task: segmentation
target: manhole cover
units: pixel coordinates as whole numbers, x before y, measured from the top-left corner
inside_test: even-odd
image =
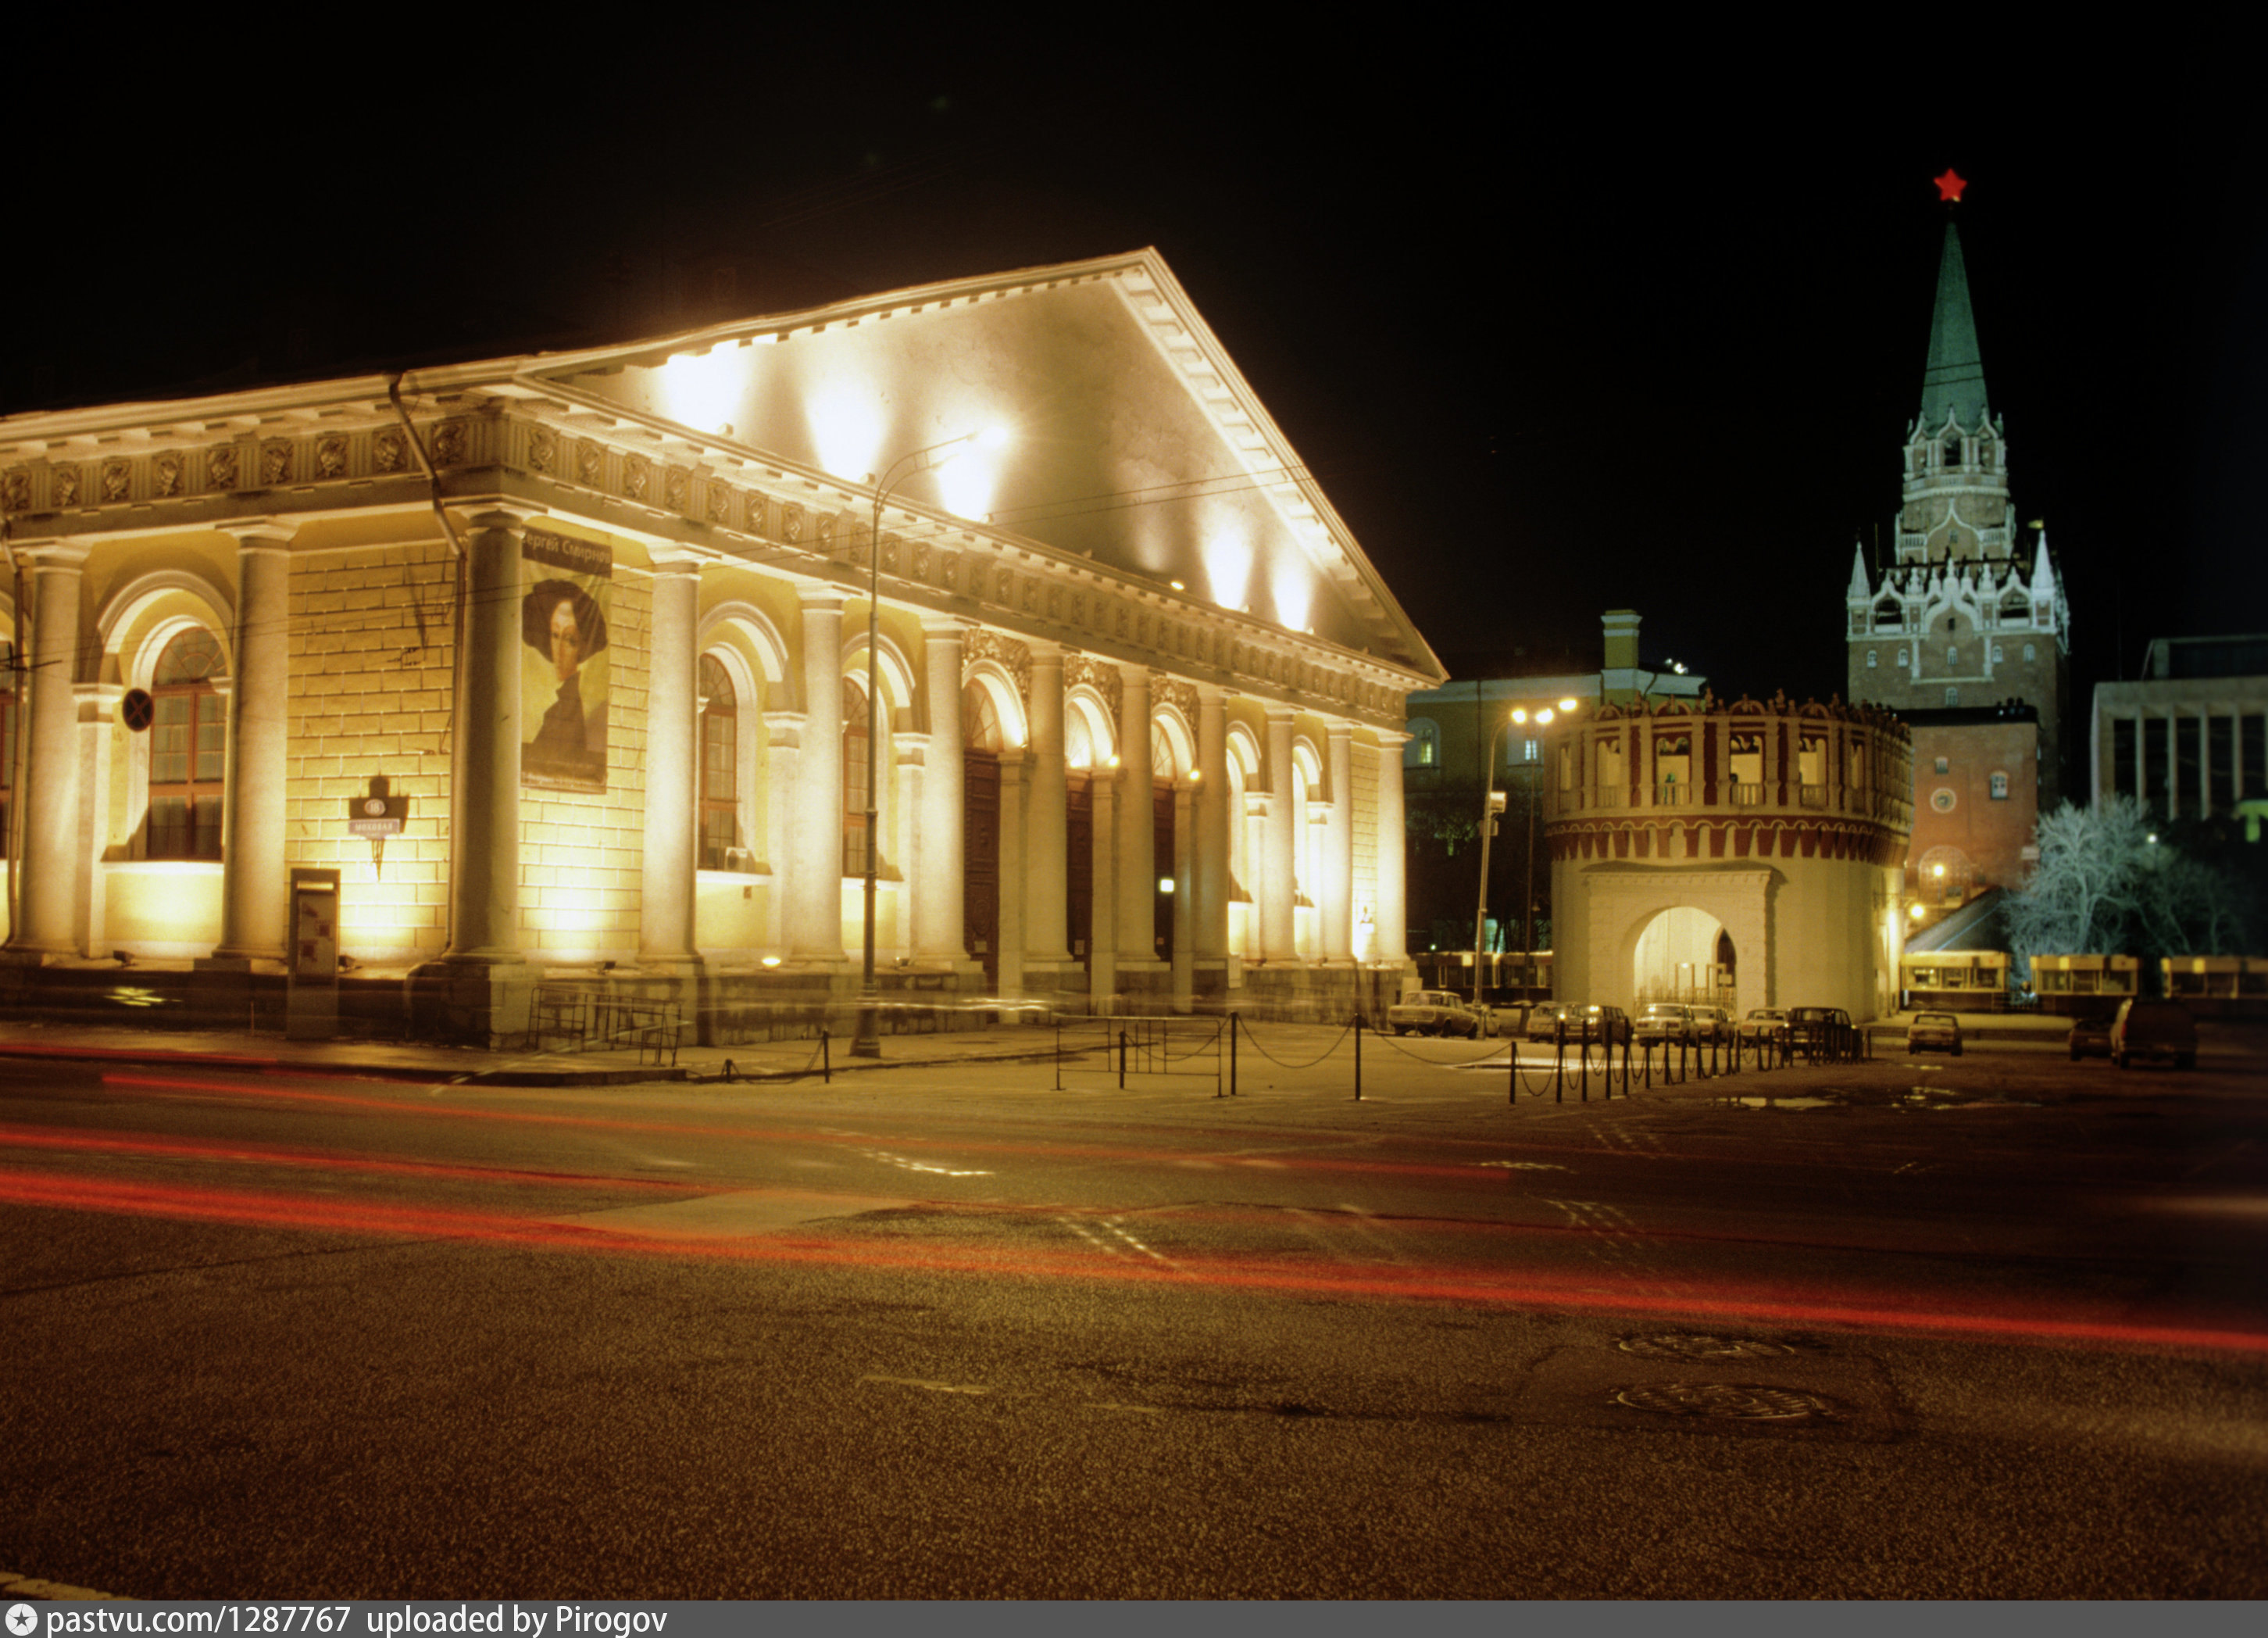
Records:
[[[1662,1384],[1624,1389],[1616,1395],[1616,1402],[1630,1407],[1669,1414],[1740,1420],[1790,1422],[1832,1420],[1836,1410],[1832,1401],[1820,1395],[1795,1390],[1761,1385],[1708,1383]]]
[[[1642,1357],[1703,1360],[1727,1360],[1786,1356],[1795,1351],[1786,1345],[1760,1339],[1687,1333],[1666,1333],[1624,1339],[1618,1345],[1622,1351]]]

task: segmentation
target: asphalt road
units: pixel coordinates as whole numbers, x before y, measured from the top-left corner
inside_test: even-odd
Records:
[[[280,1075],[18,1068],[0,1076],[0,1570],[138,1597],[2264,1597],[2268,1584],[2268,1081],[2258,1059],[2222,1051],[2193,1074],[2130,1072],[2016,1052],[1753,1074],[1607,1102],[1506,1101],[1506,1069],[1464,1043],[1369,1043],[1358,1104],[1344,1048],[1329,1031],[1275,1029],[1245,1047],[1235,1099],[1201,1077],[1056,1088],[1047,1064],[902,1069],[817,1085],[503,1090]]]

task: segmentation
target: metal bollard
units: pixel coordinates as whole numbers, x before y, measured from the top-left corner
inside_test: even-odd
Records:
[[[1119,1089],[1124,1089],[1129,1044],[1128,1032],[1123,1029],[1119,1032],[1118,1044],[1119,1048],[1118,1084]]]
[[[1554,1103],[1564,1102],[1564,1049],[1565,1043],[1565,1036],[1564,1017],[1555,1019],[1554,1030],[1555,1059],[1554,1068]]]
[[[831,1085],[831,1061],[829,1047],[830,1037],[828,1030],[822,1026],[820,1035],[821,1049],[822,1078],[823,1083]]]
[[[1237,1073],[1237,1035],[1240,1020],[1238,1014],[1233,1012],[1228,1015],[1229,1044],[1229,1065],[1228,1092],[1232,1097],[1238,1095]]]
[[[1580,1026],[1579,1072],[1579,1095],[1581,1101],[1587,1102],[1589,1030],[1587,1015]]]
[[[1353,1023],[1354,1083],[1354,1101],[1362,1101],[1361,1066],[1361,1040],[1363,1022],[1361,1014],[1359,1010],[1355,1015]]]

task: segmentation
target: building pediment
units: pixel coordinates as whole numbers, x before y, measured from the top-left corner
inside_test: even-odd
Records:
[[[1154,251],[891,292],[814,310],[725,324],[649,343],[527,361],[520,378],[569,400],[683,428],[701,440],[864,489],[902,455],[991,426],[1007,431],[1004,447],[971,449],[891,491],[892,505],[1012,535],[1154,584],[1161,590],[1425,674],[1441,669],[1306,468]]]

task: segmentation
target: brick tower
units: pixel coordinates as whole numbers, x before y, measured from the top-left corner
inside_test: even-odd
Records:
[[[1952,903],[1974,889],[2017,885],[2036,815],[2061,801],[2060,748],[2068,684],[2068,604],[2042,529],[2027,544],[2011,504],[2006,425],[1991,413],[1960,237],[1947,221],[1921,401],[1902,450],[1902,505],[1895,525],[1895,558],[1871,579],[1863,548],[1855,549],[1846,597],[1849,698],[1894,709],[1914,727],[1915,830],[1908,890],[1934,904]]]

